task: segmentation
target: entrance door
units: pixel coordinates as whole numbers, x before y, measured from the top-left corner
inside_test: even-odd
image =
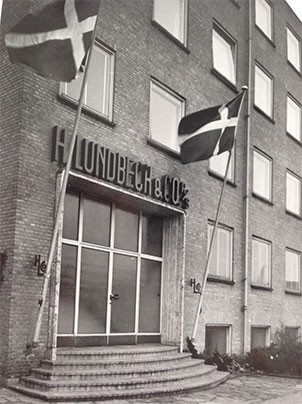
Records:
[[[67,345],[87,345],[135,343],[153,341],[160,341],[161,277],[162,257],[162,218],[140,212],[134,212],[109,202],[98,200],[70,191],[66,196],[64,213],[59,306],[58,335],[58,346]]]

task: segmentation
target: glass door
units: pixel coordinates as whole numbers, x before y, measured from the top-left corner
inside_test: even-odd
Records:
[[[99,200],[74,192],[67,192],[64,210],[58,326],[58,346],[67,345],[93,345],[135,343],[153,341],[160,341],[161,284],[163,219],[156,216],[128,210],[113,203]]]

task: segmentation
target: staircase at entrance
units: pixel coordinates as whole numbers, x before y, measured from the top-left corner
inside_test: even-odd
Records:
[[[10,388],[32,397],[43,399],[49,401],[80,401],[103,400],[131,398],[138,398],[146,396],[165,395],[174,394],[196,389],[205,389],[213,387],[227,380],[229,374],[225,372],[218,372],[215,366],[204,365],[203,361],[199,359],[192,359],[190,353],[179,353],[178,347],[155,344],[143,344],[139,345],[101,347],[69,348],[62,348],[57,350],[57,357],[56,361],[42,360],[40,368],[32,369],[30,375],[21,378],[18,384],[11,385]]]

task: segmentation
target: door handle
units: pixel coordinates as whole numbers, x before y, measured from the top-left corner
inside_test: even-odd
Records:
[[[118,300],[120,298],[119,295],[120,294],[110,294],[110,298],[111,302],[113,300]]]

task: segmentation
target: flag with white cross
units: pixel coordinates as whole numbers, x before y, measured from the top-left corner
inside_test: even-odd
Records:
[[[100,4],[100,0],[58,0],[49,4],[40,10],[35,14],[28,14],[16,25],[15,25],[5,37],[5,43],[12,63],[21,63],[28,66],[40,75],[58,81],[69,82],[76,77],[87,52],[90,46],[92,35],[96,22]]]
[[[209,159],[211,157],[232,149],[234,142],[240,109],[245,91],[242,92],[226,104],[213,107],[195,112],[184,117],[180,122],[178,130],[181,160],[183,164]]]

